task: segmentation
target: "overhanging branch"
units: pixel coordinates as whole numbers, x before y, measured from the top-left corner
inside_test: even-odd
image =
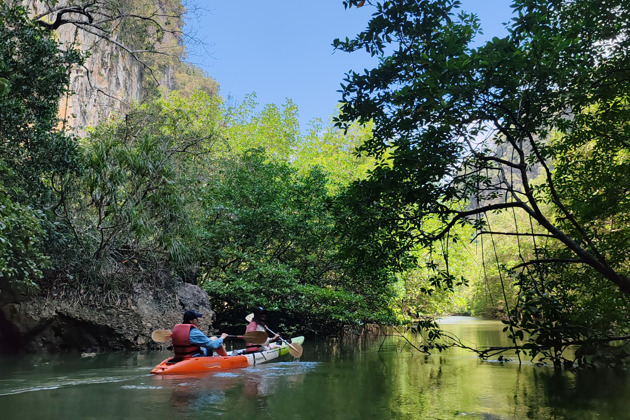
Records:
[[[92,13],[88,11],[88,8],[93,6],[96,3],[92,2],[93,3],[88,3],[82,6],[61,6],[51,9],[44,13],[38,15],[33,19],[40,25],[51,31],[55,30],[64,24],[73,23],[75,24],[79,22],[84,23],[91,24],[95,21]],[[67,14],[78,14],[87,18],[87,22],[65,19],[63,16]],[[40,19],[53,13],[57,13],[53,23],[49,23]]]
[[[570,259],[552,258],[547,259],[537,259],[528,261],[515,266],[510,270],[513,270],[527,266],[531,265],[542,264],[560,263],[583,264],[589,264],[579,259]]]
[[[534,233],[528,233],[508,232],[486,231],[481,231],[474,236],[471,240],[471,242],[478,238],[479,236],[487,234],[496,235],[512,236],[535,237],[545,237],[558,239],[554,235],[550,234]]]

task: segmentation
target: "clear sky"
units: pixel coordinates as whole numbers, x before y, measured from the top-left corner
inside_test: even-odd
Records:
[[[301,128],[306,129],[307,122],[320,117],[325,123],[334,112],[341,95],[338,91],[347,71],[373,67],[374,61],[365,53],[347,53],[334,50],[331,45],[334,38],[352,37],[364,29],[373,11],[372,7],[345,9],[341,0],[187,0],[201,8],[187,23],[187,29],[205,44],[188,44],[188,61],[199,66],[220,83],[220,94],[233,102],[241,102],[246,94],[255,92],[259,103],[283,105],[289,98],[298,105]],[[480,18],[484,34],[480,40],[508,34],[502,24],[511,18],[510,0],[462,0],[462,9],[476,13]]]

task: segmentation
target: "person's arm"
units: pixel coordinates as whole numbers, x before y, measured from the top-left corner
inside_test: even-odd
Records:
[[[268,337],[266,341],[260,345],[264,346],[267,346],[272,342],[276,341],[279,337],[280,336],[276,334],[272,339]],[[254,324],[254,329],[251,329],[251,331],[257,331],[268,332],[264,326],[262,325],[258,325]],[[250,332],[250,328],[248,325],[248,328],[246,332]]]
[[[212,339],[209,338],[198,329],[194,328],[190,332],[189,340],[191,344],[199,345],[208,349],[213,350],[218,348],[222,346],[224,339],[228,334],[222,334],[220,338]]]

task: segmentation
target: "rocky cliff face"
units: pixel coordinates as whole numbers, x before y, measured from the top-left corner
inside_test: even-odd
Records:
[[[174,74],[184,50],[178,35],[179,27],[183,26],[181,19],[174,19],[177,23],[170,22],[172,32],[165,32],[162,39],[152,46],[159,54],[138,53],[134,54],[124,50],[120,45],[132,45],[120,31],[113,30],[109,40],[99,36],[93,28],[67,23],[54,29],[62,44],[90,52],[84,66],[74,69],[71,80],[71,94],[61,100],[60,114],[63,119],[67,119],[69,129],[79,136],[83,136],[87,128],[114,115],[124,113],[135,103],[140,103],[147,94],[147,86],[157,87],[166,90],[173,90],[176,86]],[[134,3],[151,5],[151,9],[141,9],[145,14],[159,16],[175,15],[184,12],[180,1],[154,0],[138,0]],[[56,13],[47,13],[50,9],[48,0],[18,0],[30,11],[32,16],[48,22],[54,21]],[[70,13],[63,16],[69,20],[87,21],[87,16]],[[60,1],[58,5],[92,3],[107,5],[108,0],[102,0],[97,2],[68,2]],[[173,4],[178,5],[178,10],[173,10]]]
[[[46,296],[33,296],[23,301],[0,304],[0,352],[49,352],[72,351],[95,352],[110,350],[142,350],[159,348],[163,345],[152,341],[151,334],[155,329],[169,329],[182,321],[183,312],[189,308],[201,313],[205,322],[212,322],[216,317],[210,306],[207,293],[194,285],[183,283],[173,290],[158,290],[142,285],[136,285],[132,294],[117,297],[108,303],[90,301],[88,297],[82,298],[76,294],[61,295],[57,293]]]
[[[91,34],[83,33],[77,36],[81,45],[94,45],[89,47],[93,54],[86,60],[85,67],[77,68],[71,77],[71,85],[72,95],[62,99],[60,106],[60,114],[62,118],[67,120],[70,128],[77,136],[84,136],[86,128],[96,125],[97,121],[104,121],[113,114],[118,114],[127,110],[134,103],[140,102],[143,96],[143,81],[145,77],[145,71],[139,63],[116,50],[114,45],[94,38]],[[61,38],[71,37],[71,28],[67,28],[59,34]]]

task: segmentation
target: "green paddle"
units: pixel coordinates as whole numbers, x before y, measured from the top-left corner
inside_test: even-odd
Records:
[[[253,332],[248,332],[242,335],[228,335],[227,338],[234,339],[242,339],[248,342],[257,344],[261,344],[265,342],[268,338],[267,333],[260,331],[251,331]],[[163,343],[168,342],[171,338],[172,333],[171,330],[166,329],[154,330],[151,336],[154,342]]]

